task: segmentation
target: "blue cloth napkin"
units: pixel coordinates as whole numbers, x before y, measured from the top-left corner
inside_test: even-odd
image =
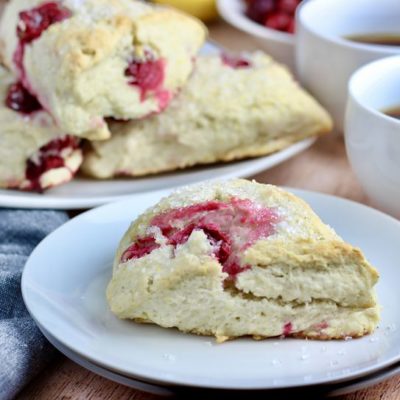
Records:
[[[67,214],[63,212],[34,210],[16,210],[0,209],[0,400],[12,399],[54,356],[55,351],[43,336],[31,318],[22,300],[20,284],[22,271],[28,257],[37,244],[47,235],[56,228],[68,220]]]

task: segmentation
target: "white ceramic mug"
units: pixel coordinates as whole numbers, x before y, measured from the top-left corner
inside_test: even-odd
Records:
[[[356,71],[349,81],[349,92],[345,123],[345,138],[347,152],[352,166],[367,194],[380,209],[400,218],[400,120],[386,115],[381,111],[400,106],[400,56],[395,56],[382,59],[369,64]]]
[[[297,14],[296,61],[297,72],[302,83],[330,112],[335,122],[336,130],[342,132],[346,102],[348,80],[353,72],[362,65],[380,58],[400,53],[400,46],[390,46],[365,44],[348,40],[344,37],[349,35],[366,34],[400,34],[400,0],[309,0],[299,7]]]

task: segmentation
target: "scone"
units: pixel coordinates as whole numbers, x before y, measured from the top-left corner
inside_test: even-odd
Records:
[[[171,103],[168,109],[161,114],[139,121],[111,124],[112,139],[102,142],[96,141],[88,148],[82,170],[91,177],[106,178],[121,175],[137,176],[184,168],[199,164],[211,163],[264,155],[280,150],[299,140],[328,132],[331,128],[331,119],[323,108],[297,84],[287,70],[265,54],[259,52],[239,58],[225,55],[200,56],[193,75],[181,93]]]
[[[82,152],[79,146],[79,138],[67,135],[58,128],[49,114],[41,108],[40,104],[20,85],[10,73],[0,67],[0,187],[26,190],[41,191],[71,180],[79,168],[82,161]]]
[[[194,58],[205,39],[206,31],[201,22],[176,11],[133,0],[64,0],[47,2],[42,0],[11,0],[6,6],[0,24],[0,36],[2,40],[2,55],[4,63],[15,72],[23,84],[55,119],[61,130],[85,138],[102,140],[111,136],[104,117],[126,120],[140,118],[163,110],[186,81],[192,71]]]
[[[292,336],[320,339],[337,339],[362,336],[374,330],[379,320],[379,308],[376,302],[374,286],[378,279],[378,273],[367,261],[360,250],[344,242],[331,228],[324,224],[304,201],[277,187],[241,180],[220,183],[206,183],[181,189],[161,201],[134,221],[120,243],[114,262],[112,279],[107,288],[107,298],[112,311],[120,318],[152,323],[202,335],[215,335],[219,341],[246,335],[255,337]]]

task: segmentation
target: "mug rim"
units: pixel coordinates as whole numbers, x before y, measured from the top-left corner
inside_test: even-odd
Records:
[[[349,49],[356,49],[362,51],[367,51],[372,53],[392,55],[399,53],[400,55],[400,46],[394,46],[378,44],[371,44],[352,41],[346,39],[340,36],[329,35],[322,31],[316,29],[311,25],[305,22],[305,18],[304,15],[305,11],[311,4],[325,1],[327,0],[303,0],[297,8],[296,11],[296,25],[301,27],[320,39],[333,44]]]
[[[370,114],[387,122],[396,127],[400,127],[400,119],[393,118],[387,115],[383,112],[376,108],[370,106],[366,104],[360,99],[361,97],[357,92],[355,86],[359,84],[359,79],[364,79],[364,75],[374,74],[373,70],[377,68],[377,65],[386,64],[390,67],[396,68],[396,65],[400,69],[400,54],[379,59],[362,66],[355,71],[351,76],[348,83],[348,102],[351,100],[355,102],[362,109]],[[364,81],[368,83],[368,80]],[[400,97],[399,100],[400,103]]]

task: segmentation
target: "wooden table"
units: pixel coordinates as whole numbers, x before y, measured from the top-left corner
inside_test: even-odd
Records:
[[[279,166],[255,176],[258,181],[262,182],[314,190],[336,195],[367,204],[370,204],[351,170],[346,157],[344,145],[342,138],[331,135],[321,139],[310,149]],[[116,400],[140,399],[147,400],[159,399],[160,397],[139,392],[104,379],[86,370],[64,357],[60,355],[20,394],[19,399],[62,400],[83,399]],[[239,50],[251,50],[257,48],[257,44],[252,38],[236,31],[220,21],[210,28],[212,38],[228,48]],[[338,398],[342,400],[400,400],[400,375],[371,388]]]

